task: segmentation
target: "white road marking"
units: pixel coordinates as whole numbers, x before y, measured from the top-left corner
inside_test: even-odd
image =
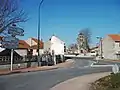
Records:
[[[113,67],[113,65],[93,65],[90,67]]]

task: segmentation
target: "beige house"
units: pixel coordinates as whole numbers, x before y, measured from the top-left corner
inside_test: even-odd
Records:
[[[26,40],[26,42],[30,47],[30,49],[33,49],[33,55],[37,55],[38,53],[38,40],[34,38],[28,38],[30,39]],[[44,53],[43,47],[43,43],[44,42],[40,41],[40,47],[39,45],[40,49],[39,51],[41,55],[42,54]]]
[[[24,40],[19,40],[19,45],[17,49],[14,50],[21,56],[26,56],[27,54],[27,52],[30,47]]]
[[[119,59],[120,59],[120,35],[118,34],[109,34],[111,35],[107,35],[104,39],[103,37],[102,43],[103,57],[106,59],[116,59],[114,60]]]

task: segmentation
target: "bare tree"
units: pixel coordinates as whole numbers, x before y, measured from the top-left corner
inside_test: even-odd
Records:
[[[77,46],[77,44],[70,44],[68,48],[68,50],[72,52],[73,53],[78,49]]]
[[[18,0],[0,0],[0,33],[1,33],[6,30],[9,29],[7,28],[13,24],[16,24],[21,22],[25,22],[27,20],[27,16],[23,10],[20,10],[18,6],[20,6],[18,4]]]
[[[91,36],[92,34],[90,29],[88,28],[87,28],[80,30],[79,34],[80,33],[82,33],[86,38],[88,44],[92,43],[91,42]]]

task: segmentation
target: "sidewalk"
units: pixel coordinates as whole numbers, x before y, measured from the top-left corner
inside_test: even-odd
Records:
[[[90,84],[95,81],[99,79],[100,78],[101,78],[110,74],[110,72],[106,72],[104,73],[99,73],[86,75],[78,77],[71,79],[70,79],[59,84],[50,89],[51,90],[89,90]]]
[[[67,62],[62,63],[52,66],[47,66],[37,67],[33,67],[20,69],[14,69],[13,71],[7,70],[0,70],[0,75],[7,75],[15,73],[21,73],[28,72],[41,71],[49,70],[56,69],[64,67],[70,67],[74,62],[75,61],[70,59],[66,61]]]

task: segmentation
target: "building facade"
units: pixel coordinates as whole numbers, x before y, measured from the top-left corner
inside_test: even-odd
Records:
[[[64,55],[65,51],[65,42],[64,42],[57,37],[58,36],[53,35],[49,40],[50,41],[45,42],[44,45],[44,51],[48,51],[52,54],[53,53],[56,55]]]
[[[86,36],[85,38],[84,34],[80,33],[78,36],[77,40],[78,50],[79,54],[86,53],[88,50],[86,42]]]
[[[102,46],[103,50],[102,48],[103,52],[102,50],[103,56],[106,60],[107,59],[116,59],[114,60],[119,59],[120,59],[120,35],[116,34],[109,34],[111,35],[107,35],[104,39],[103,37]]]
[[[31,47],[29,48],[33,50],[33,55],[38,55],[38,40],[34,38],[30,38],[27,40],[24,41]],[[44,48],[44,44],[41,40],[40,42],[40,44],[39,48],[40,46],[39,50],[40,54],[43,54],[44,53],[43,46]]]

